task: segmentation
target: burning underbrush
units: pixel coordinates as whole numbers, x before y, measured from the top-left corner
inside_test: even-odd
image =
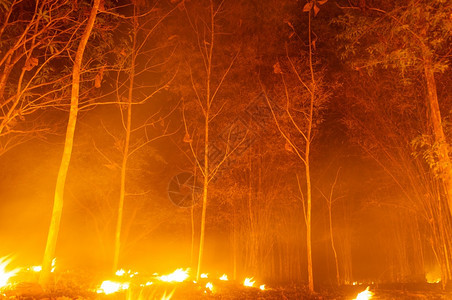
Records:
[[[425,286],[386,286],[373,283],[371,285],[360,283],[338,287],[323,288],[320,293],[310,294],[306,287],[293,285],[287,286],[275,286],[267,285],[256,278],[248,277],[237,280],[231,280],[227,273],[205,273],[200,275],[198,280],[189,268],[181,268],[167,274],[147,273],[121,269],[111,276],[102,276],[93,272],[71,271],[61,271],[54,259],[50,285],[44,289],[37,283],[41,270],[40,266],[20,267],[11,267],[12,257],[2,257],[0,261],[0,300],[7,299],[29,299],[64,300],[73,299],[82,300],[86,299],[103,300],[192,299],[342,299],[346,300],[391,299],[451,299],[452,294],[441,290],[439,283],[432,284],[425,282]]]

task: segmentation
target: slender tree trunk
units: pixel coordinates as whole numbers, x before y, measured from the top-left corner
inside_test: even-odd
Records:
[[[328,206],[329,224],[329,228],[331,245],[333,252],[335,260],[336,276],[336,282],[339,287],[340,284],[340,278],[339,269],[338,258],[336,249],[334,241],[333,227],[332,222],[332,203],[330,202],[329,201]]]
[[[201,269],[203,254],[204,243],[205,235],[206,211],[208,194],[209,174],[209,165],[208,156],[209,146],[208,142],[209,142],[208,136],[209,132],[209,115],[210,114],[206,113],[205,122],[205,144],[204,151],[205,149],[204,158],[204,171],[203,194],[202,212],[201,219],[200,242],[198,253],[198,263],[197,268],[196,281],[198,281],[201,273]]]
[[[213,53],[215,30],[214,23],[215,25],[213,6],[212,0],[210,3],[210,43],[208,53],[206,56],[207,65],[206,88],[206,103],[204,115],[205,120],[204,127],[205,132],[204,149],[204,162],[203,171],[204,175],[203,188],[203,198],[200,235],[200,243],[198,251],[198,260],[196,280],[198,282],[201,270],[204,246],[207,202],[208,196],[208,186],[210,178],[209,169],[209,133],[210,113],[212,101],[211,88],[212,61]]]
[[[94,2],[88,21],[77,50],[73,68],[72,80],[71,103],[63,154],[57,178],[54,199],[54,203],[45,252],[42,265],[39,281],[41,285],[47,285],[48,283],[52,266],[51,265],[54,257],[60,224],[63,206],[64,193],[65,183],[70,161],[73,147],[74,135],[77,120],[79,96],[80,76],[81,66],[84,52],[89,38],[91,34],[95,21],[99,6],[100,0],[94,0]]]
[[[126,184],[127,166],[129,154],[132,119],[132,111],[133,93],[135,74],[136,52],[136,44],[137,18],[137,14],[135,10],[134,14],[134,18],[133,22],[134,24],[131,59],[131,68],[129,78],[129,84],[126,122],[125,123],[125,137],[121,167],[120,182],[120,190],[118,206],[117,220],[115,234],[115,242],[113,266],[113,274],[118,268],[121,243],[121,234],[124,208]]]
[[[314,105],[315,97],[315,88],[316,82],[315,82],[312,59],[312,47],[311,24],[311,9],[309,12],[309,27],[308,31],[309,37],[309,63],[311,75],[310,107],[308,119],[308,124],[306,137],[305,158],[306,189],[307,201],[306,215],[307,239],[307,256],[308,278],[308,286],[311,293],[315,292],[314,291],[314,280],[313,275],[312,252],[311,222],[312,212],[312,191],[311,184],[310,161],[310,154],[311,138],[313,118]]]
[[[432,56],[428,49],[424,45],[423,49],[424,69],[427,91],[428,103],[430,110],[431,123],[434,135],[435,142],[438,147],[438,156],[440,167],[440,178],[444,184],[449,212],[452,216],[452,165],[449,153],[449,145],[447,142],[444,132],[438,100],[437,92],[432,59]]]

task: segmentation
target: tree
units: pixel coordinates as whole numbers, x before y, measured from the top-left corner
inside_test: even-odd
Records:
[[[351,69],[348,75],[354,85],[346,87],[346,94],[351,103],[347,108],[346,125],[355,132],[359,127],[360,144],[363,150],[379,164],[402,192],[407,201],[416,208],[415,213],[421,216],[418,228],[430,228],[427,235],[436,258],[443,271],[443,285],[449,278],[450,243],[447,237],[450,226],[450,181],[452,168],[449,155],[450,147],[444,132],[445,123],[440,110],[445,108],[447,91],[443,90],[438,94],[437,79],[442,72],[450,73],[447,57],[449,46],[451,21],[446,16],[450,14],[452,6],[446,2],[412,1],[408,7],[391,2],[381,2],[379,7],[367,7],[365,12],[354,7],[343,7],[345,14],[333,21],[344,29],[338,36],[339,40],[344,41],[342,55]],[[355,109],[365,112],[366,118],[360,118]],[[443,76],[441,83],[447,83],[447,76]],[[394,87],[394,81],[400,83]],[[362,90],[361,85],[368,87]]]
[[[345,25],[345,31],[338,37],[346,41],[344,48],[343,57],[353,58],[352,66],[356,71],[375,70],[380,68],[399,70],[404,81],[413,80],[419,76],[423,76],[423,81],[425,104],[429,109],[429,116],[427,120],[429,126],[427,134],[431,134],[433,141],[434,159],[429,162],[432,170],[442,180],[449,209],[452,213],[452,164],[449,154],[451,148],[444,132],[445,123],[441,115],[440,99],[438,98],[437,83],[434,75],[445,71],[449,68],[448,54],[450,43],[452,22],[449,17],[452,11],[452,5],[446,1],[410,1],[408,6],[398,4],[393,2],[382,2],[380,8],[366,6],[366,14],[354,7],[343,7],[345,14],[336,20],[336,24]]]
[[[95,0],[92,7],[86,26],[78,46],[72,70],[71,106],[65,139],[63,154],[57,178],[55,190],[54,204],[52,214],[45,251],[39,282],[44,285],[48,284],[51,269],[52,259],[53,261],[59,231],[63,205],[65,183],[70,161],[72,152],[75,128],[77,120],[80,85],[80,73],[82,66],[82,62],[83,56],[86,46],[94,25],[99,7],[100,0]]]
[[[135,3],[133,6],[132,27],[131,31],[132,39],[132,43],[130,47],[130,66],[125,70],[121,70],[127,74],[128,87],[126,89],[126,96],[120,96],[120,92],[122,85],[118,79],[117,84],[118,105],[121,115],[121,121],[124,131],[124,139],[116,142],[121,145],[120,184],[116,227],[115,232],[115,240],[113,264],[113,274],[118,268],[121,244],[121,235],[124,211],[124,205],[126,194],[126,186],[127,172],[130,156],[145,146],[157,139],[164,137],[168,135],[168,126],[162,129],[163,133],[152,136],[151,131],[149,128],[159,121],[159,123],[165,122],[161,115],[159,120],[156,119],[157,112],[147,117],[144,122],[138,126],[133,126],[132,122],[133,118],[132,110],[133,106],[146,104],[156,94],[166,88],[172,79],[162,84],[150,92],[151,85],[141,84],[139,90],[144,91],[148,94],[138,101],[133,99],[138,97],[133,92],[137,90],[136,83],[137,77],[155,69],[159,62],[154,65],[138,68],[138,60],[152,60],[146,54],[150,37],[157,27],[172,11],[172,10],[162,16],[158,16],[154,24],[150,28],[146,29],[143,25],[140,28],[140,17],[145,20],[145,25],[149,26],[148,24],[152,10],[142,13],[139,6]],[[147,137],[142,141],[137,142],[131,145],[132,134],[138,132]],[[143,40],[139,40],[139,35],[141,31],[145,31]],[[126,104],[121,106],[122,99],[126,97]]]
[[[198,253],[197,273],[196,277],[198,280],[201,273],[204,246],[209,185],[226,159],[240,143],[233,145],[226,140],[226,147],[218,160],[214,160],[212,155],[213,143],[211,136],[214,119],[218,117],[226,103],[225,99],[221,99],[221,90],[239,52],[232,52],[226,63],[221,63],[227,55],[217,53],[217,44],[222,43],[219,28],[219,18],[225,7],[223,0],[217,5],[211,0],[198,6],[185,3],[184,7],[190,27],[194,31],[190,34],[196,44],[188,42],[188,49],[198,52],[195,57],[191,51],[186,58],[188,62],[189,76],[191,92],[181,91],[186,97],[182,106],[185,132],[184,142],[188,144],[193,157],[202,177],[202,208],[200,234]],[[198,135],[201,149],[197,148],[197,143],[193,143],[194,137]]]
[[[303,210],[306,226],[307,263],[308,275],[308,284],[310,292],[314,292],[314,282],[312,262],[312,239],[311,235],[312,205],[311,160],[311,147],[316,127],[321,121],[321,113],[322,106],[325,102],[327,94],[323,91],[319,73],[315,71],[315,61],[313,60],[314,42],[312,35],[311,20],[313,12],[316,15],[319,9],[316,2],[312,1],[307,3],[302,10],[308,13],[308,49],[303,58],[297,61],[292,56],[287,45],[286,52],[285,64],[277,61],[273,67],[274,73],[281,78],[281,86],[275,97],[283,101],[278,110],[276,105],[271,103],[270,99],[272,97],[265,93],[267,103],[271,110],[276,125],[281,135],[286,142],[285,147],[287,151],[293,152],[302,163],[304,167],[305,185],[306,197],[300,187],[301,196],[303,200]],[[303,59],[307,61],[306,65],[302,64]],[[318,4],[322,4],[327,1],[323,1]]]
[[[61,60],[67,58],[65,53],[70,52],[78,37],[72,34],[77,25],[72,22],[70,16],[73,11],[69,1],[61,1],[57,3],[53,1],[24,1],[14,0],[10,4],[8,0],[5,5],[0,5],[0,47],[1,51],[0,64],[0,154],[4,153],[13,147],[34,138],[43,137],[45,133],[53,132],[56,130],[44,123],[43,117],[49,108],[61,107],[70,77],[70,73],[61,68]]]

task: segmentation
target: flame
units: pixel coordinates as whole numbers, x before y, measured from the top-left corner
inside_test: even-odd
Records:
[[[122,290],[127,290],[129,287],[129,283],[123,283],[115,282],[108,280],[104,281],[103,281],[100,287],[97,291],[97,293],[112,294]]]
[[[199,276],[202,278],[208,278],[208,273],[203,273]]]
[[[219,279],[224,281],[228,281],[228,276],[225,274],[223,274]]]
[[[428,272],[425,276],[427,282],[430,283],[439,283],[441,280],[441,274],[438,272],[437,272],[431,271],[433,272]]]
[[[213,291],[213,284],[210,282],[208,282],[205,287],[207,288],[205,289],[209,289],[212,293]]]
[[[245,278],[243,285],[248,287],[252,287],[254,285],[255,281],[252,281],[253,277],[249,278]]]
[[[374,294],[373,292],[369,291],[369,286],[362,292],[360,292],[354,300],[366,300],[371,299]]]
[[[122,276],[126,273],[124,269],[119,269],[121,270],[117,270],[115,274],[118,276]]]
[[[188,274],[189,270],[189,268],[188,268],[184,270],[181,268],[177,269],[172,273],[167,275],[164,275],[157,277],[159,280],[167,282],[182,282],[186,280],[189,276]]]
[[[162,296],[160,300],[169,300],[171,299],[173,294],[174,294],[175,290],[175,289],[168,295],[166,295],[166,290],[165,290],[163,295]]]
[[[4,286],[8,285],[10,278],[14,277],[17,273],[18,273],[19,269],[14,269],[10,271],[6,271],[6,269],[10,263],[12,259],[8,258],[8,256],[5,256],[0,258],[0,288],[4,287]]]
[[[258,287],[262,290],[265,290],[265,284],[263,284]]]
[[[38,272],[42,271],[42,266],[32,266],[31,269],[33,272]]]

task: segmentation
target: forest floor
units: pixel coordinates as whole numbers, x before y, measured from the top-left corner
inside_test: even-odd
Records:
[[[102,293],[99,289],[100,284],[94,284],[93,277],[81,274],[65,273],[53,276],[54,283],[48,291],[44,291],[41,286],[31,281],[20,281],[0,289],[0,300],[13,299],[33,300],[37,299],[44,300],[67,300],[71,299],[84,300],[136,300],[159,299],[204,299],[208,300],[219,299],[312,299],[321,300],[325,299],[348,300],[356,298],[358,294],[366,289],[368,285],[352,285],[336,287],[317,287],[317,294],[309,294],[306,286],[265,286],[264,291],[258,287],[244,287],[241,282],[227,281],[221,281],[217,279],[201,279],[197,284],[190,281],[179,283],[169,283],[154,281],[150,284],[138,278],[129,279],[128,289],[109,294]],[[418,283],[414,284],[371,284],[368,289],[374,294],[372,299],[452,299],[452,288],[441,289],[441,284]],[[207,288],[207,283],[211,283],[211,289]]]

